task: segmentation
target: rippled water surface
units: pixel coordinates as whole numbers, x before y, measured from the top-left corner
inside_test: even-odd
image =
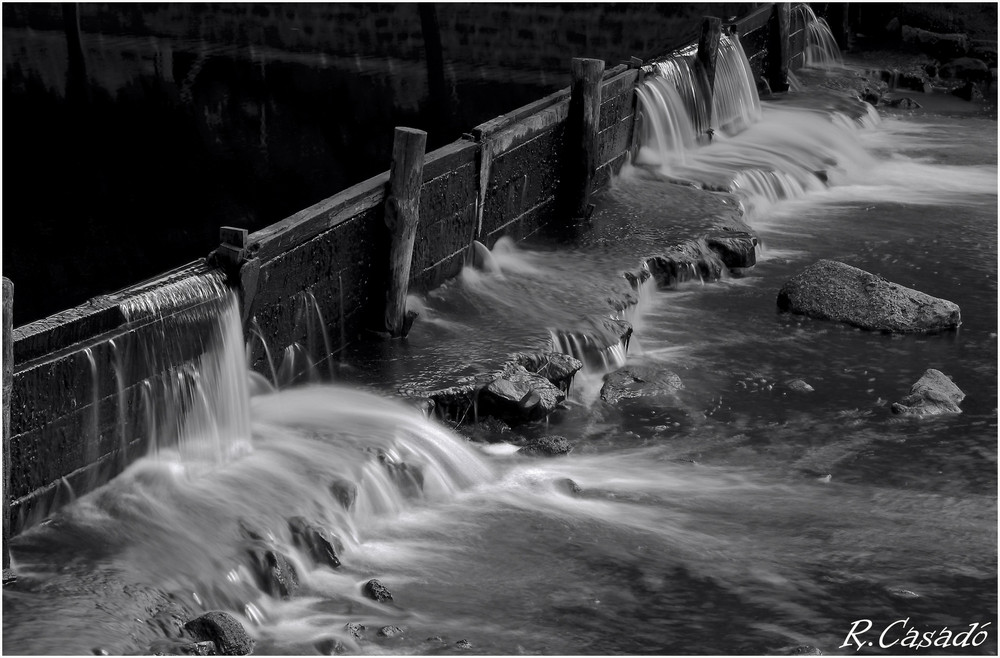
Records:
[[[522,437],[561,434],[575,447],[570,456],[528,459],[506,443],[478,444],[403,405],[341,383],[293,389],[252,398],[252,452],[222,467],[202,468],[167,455],[135,464],[125,475],[14,542],[13,557],[23,578],[4,592],[4,645],[9,653],[144,651],[165,634],[146,620],[171,602],[187,614],[219,606],[238,614],[258,640],[257,653],[318,653],[338,641],[350,653],[728,654],[790,652],[805,644],[828,653],[855,653],[844,641],[854,620],[870,619],[876,631],[902,618],[919,631],[991,623],[979,647],[928,649],[941,654],[997,652],[997,150],[995,121],[928,114],[883,116],[878,125],[840,130],[851,142],[829,145],[837,175],[792,199],[702,193],[666,182],[648,168],[630,169],[599,198],[592,231],[556,250],[547,242],[494,249],[502,273],[469,272],[419,302],[423,310],[408,341],[364,346],[339,369],[341,378],[391,393],[400,384],[429,384],[500,361],[509,351],[545,347],[552,328],[570,328],[585,315],[610,312],[606,299],[629,289],[619,274],[672,244],[673,229],[656,225],[732,215],[741,201],[762,243],[757,266],[741,277],[641,292],[627,363],[673,371],[685,385],[676,395],[640,398],[612,405],[599,400],[600,371],[579,374],[570,401],[545,424],[514,428]],[[819,258],[834,258],[961,305],[963,324],[956,332],[891,337],[777,312],[775,298],[783,282]],[[801,137],[829,143],[830,119],[789,101],[764,105],[762,126],[704,149],[695,164],[708,168],[740,156],[760,133],[810,131]],[[304,589],[287,602],[262,594],[246,565],[239,520],[259,527],[297,566]],[[945,371],[966,394],[961,415],[915,420],[893,416],[889,409],[929,367]],[[292,542],[286,519],[298,514],[331,528],[343,545],[339,570],[314,565]],[[337,504],[330,482],[357,482],[357,500],[349,513]],[[391,588],[393,602],[377,605],[359,593],[370,577]],[[398,478],[400,463],[420,467],[423,485],[418,492]],[[404,628],[402,636],[380,639],[375,630],[389,624]],[[352,621],[369,627],[358,642],[343,627]],[[786,383],[802,378],[815,391],[796,394]]]

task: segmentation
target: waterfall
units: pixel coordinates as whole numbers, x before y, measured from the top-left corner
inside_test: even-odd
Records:
[[[635,164],[654,168],[662,177],[707,189],[736,194],[744,211],[751,214],[781,200],[795,198],[847,180],[853,172],[863,170],[872,160],[861,147],[857,131],[875,127],[880,120],[872,107],[844,98],[827,112],[771,103],[764,110],[758,96],[749,64],[738,39],[725,34],[721,35],[711,111],[707,116],[704,101],[700,100],[700,67],[694,65],[694,56],[686,51],[651,67],[651,73],[637,91],[640,104],[640,148],[635,158]],[[805,6],[795,16],[808,26],[809,63],[839,62],[839,52],[826,25]],[[701,139],[698,134],[709,124],[716,131],[713,140]]]
[[[707,131],[720,131],[728,136],[738,134],[760,119],[761,107],[749,62],[738,39],[722,33],[720,39],[711,109],[704,100],[708,85],[703,71],[695,63],[695,56],[685,51],[667,60],[655,63],[651,69],[651,74],[637,90],[642,112],[641,137],[642,147],[636,158],[638,164],[667,166],[685,162],[689,151],[705,140]]]
[[[163,448],[175,446],[184,462],[222,463],[246,449],[250,434],[247,368],[237,296],[226,287],[222,274],[214,272],[179,280],[143,293],[122,303],[121,310],[131,326],[153,324],[155,339],[146,338],[139,351],[146,358],[149,371],[163,373],[151,381],[152,423],[151,450],[162,454]]]
[[[750,64],[738,39],[724,33],[720,39],[713,96],[712,121],[714,127],[730,135],[741,132],[759,119],[761,114],[761,106]]]
[[[805,33],[804,66],[814,68],[826,68],[843,67],[843,61],[840,50],[830,28],[825,19],[817,17],[811,7],[806,4],[799,4],[794,9],[794,21],[803,26]]]

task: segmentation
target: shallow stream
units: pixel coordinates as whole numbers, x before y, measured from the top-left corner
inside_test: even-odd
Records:
[[[592,231],[557,249],[545,240],[494,249],[501,273],[469,271],[419,302],[423,310],[407,341],[363,346],[338,367],[342,381],[253,397],[243,456],[218,466],[164,454],[134,464],[123,476],[13,541],[12,557],[21,579],[4,590],[3,640],[6,653],[144,652],[167,634],[151,617],[171,604],[189,614],[220,607],[239,615],[258,641],[256,653],[312,654],[340,644],[349,653],[731,654],[793,652],[856,653],[847,636],[856,619],[873,621],[865,652],[904,653],[904,632],[989,626],[977,647],[930,647],[922,653],[997,653],[997,122],[943,111],[891,114],[846,124],[805,95],[762,105],[762,120],[746,131],[692,151],[683,163],[629,168],[599,198]],[[732,213],[739,203],[762,243],[757,265],[741,277],[641,292],[626,362],[676,372],[684,386],[674,395],[632,399],[613,406],[599,399],[602,372],[580,372],[565,407],[544,423],[513,428],[523,438],[558,433],[574,446],[570,455],[549,459],[524,457],[509,443],[477,444],[408,406],[383,398],[405,383],[427,385],[482,367],[515,350],[547,348],[550,330],[608,310],[606,298],[629,289],[620,274],[673,243],[657,225]],[[944,334],[889,336],[779,313],[774,300],[782,283],[819,258],[834,258],[960,305],[962,328]],[[679,186],[665,178],[724,178],[743,167],[782,162],[805,142],[810,156],[829,160],[828,185],[809,179],[789,198],[770,198],[756,187],[718,195]],[[240,520],[264,531],[297,567],[303,589],[288,601],[263,594],[242,559]],[[917,420],[895,417],[889,409],[929,367],[946,372],[966,394],[961,415]],[[329,527],[343,545],[340,569],[316,566],[292,544],[287,519],[300,514]],[[420,465],[423,485],[415,490],[388,476],[384,461]],[[358,483],[357,499],[349,512],[339,505],[328,484],[345,479]],[[393,602],[376,604],[361,595],[361,585],[376,577],[392,591]],[[349,621],[368,626],[361,641],[344,630]],[[379,637],[375,631],[391,624],[404,630],[396,637]],[[795,392],[787,383],[805,380],[815,391]]]

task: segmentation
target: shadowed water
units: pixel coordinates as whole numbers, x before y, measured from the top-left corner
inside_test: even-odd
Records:
[[[814,98],[762,104],[761,119],[744,131],[692,150],[683,164],[664,161],[628,169],[598,201],[593,230],[557,250],[542,241],[522,248],[499,243],[492,272],[472,270],[420,301],[421,313],[408,340],[368,346],[351,354],[340,376],[390,392],[401,383],[428,383],[478,371],[511,351],[547,346],[549,331],[610,310],[606,297],[630,290],[620,273],[672,244],[666,224],[732,213],[738,201],[762,242],[758,265],[740,278],[639,291],[627,363],[674,371],[685,385],[678,393],[607,403],[599,398],[602,371],[583,372],[566,407],[542,424],[513,428],[525,438],[555,432],[573,443],[573,453],[556,459],[530,459],[507,443],[473,444],[401,403],[339,384],[292,389],[251,399],[248,453],[218,467],[164,453],[134,465],[121,477],[15,541],[11,550],[22,581],[4,591],[4,643],[10,653],[142,651],[165,634],[147,620],[171,598],[188,615],[219,606],[238,614],[258,641],[257,653],[316,654],[340,641],[350,653],[732,654],[790,652],[805,644],[831,654],[856,653],[844,640],[855,619],[871,619],[877,630],[900,618],[923,630],[990,622],[988,637],[979,647],[927,649],[929,653],[996,653],[997,479],[997,150],[995,121],[935,115],[848,119],[834,107],[819,111]],[[889,336],[778,313],[775,300],[782,283],[819,258],[834,258],[961,305],[963,324],[958,331],[927,335]],[[263,594],[245,562],[240,522],[252,524],[296,566],[303,589],[288,601]],[[943,370],[967,395],[960,415],[918,420],[894,417],[889,409],[929,367]],[[342,541],[340,569],[314,565],[292,542],[287,520],[298,514],[319,523]],[[360,594],[369,577],[389,586],[394,601],[377,605]],[[357,501],[347,510],[329,485],[346,481],[357,485]],[[726,192],[704,193],[667,182],[679,175]],[[750,171],[772,171],[779,187],[746,184]],[[375,630],[389,624],[404,628],[402,636],[381,639]],[[359,642],[343,628],[350,621],[369,627]],[[815,390],[801,394],[787,385],[798,378]],[[416,468],[422,485],[398,475]]]

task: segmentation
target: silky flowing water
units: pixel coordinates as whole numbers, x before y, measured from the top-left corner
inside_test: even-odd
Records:
[[[900,640],[906,628],[968,630],[970,624],[989,624],[978,646],[923,649],[940,653],[997,652],[997,153],[996,122],[944,111],[851,118],[816,94],[762,103],[760,121],[668,162],[649,150],[598,198],[592,229],[555,248],[546,240],[495,247],[493,272],[471,270],[416,303],[422,312],[407,340],[359,346],[336,368],[341,383],[296,387],[250,399],[248,444],[225,462],[163,450],[14,540],[10,550],[20,581],[4,591],[4,648],[7,653],[145,652],[168,633],[150,618],[169,601],[189,614],[220,608],[238,615],[258,641],[256,653],[316,654],[340,643],[348,653],[729,654],[791,652],[804,645],[830,653],[855,653],[845,639],[855,620],[871,619],[875,653],[880,630],[900,619],[885,641]],[[606,299],[630,291],[621,273],[671,245],[691,217],[737,214],[739,206],[762,241],[758,264],[739,278],[638,291],[627,363],[674,371],[685,385],[677,394],[607,403],[597,396],[603,372],[581,372],[565,407],[544,423],[513,428],[524,437],[559,434],[575,446],[571,455],[551,459],[527,458],[508,443],[471,443],[451,427],[389,397],[400,385],[429,387],[489,368],[512,351],[547,348],[552,329],[572,329],[588,316],[611,313]],[[775,298],[783,282],[819,258],[837,259],[961,305],[963,324],[956,332],[891,337],[777,312]],[[916,420],[894,417],[889,409],[929,367],[946,372],[967,395],[960,415]],[[291,559],[304,587],[288,601],[267,595],[255,584],[243,557],[248,523]],[[287,519],[301,515],[329,529],[343,545],[338,569],[317,566],[293,546]],[[393,593],[393,602],[377,604],[360,594],[368,579],[379,578]],[[227,428],[243,427],[239,400],[217,392]],[[357,484],[357,501],[346,511],[329,486],[345,481]],[[394,476],[403,463],[421,468],[422,487]],[[679,179],[732,190],[713,194],[676,184]],[[365,640],[356,640],[344,628],[349,621],[367,625]],[[377,628],[399,625],[403,635],[378,638]],[[804,379],[815,391],[797,394],[786,384]]]

